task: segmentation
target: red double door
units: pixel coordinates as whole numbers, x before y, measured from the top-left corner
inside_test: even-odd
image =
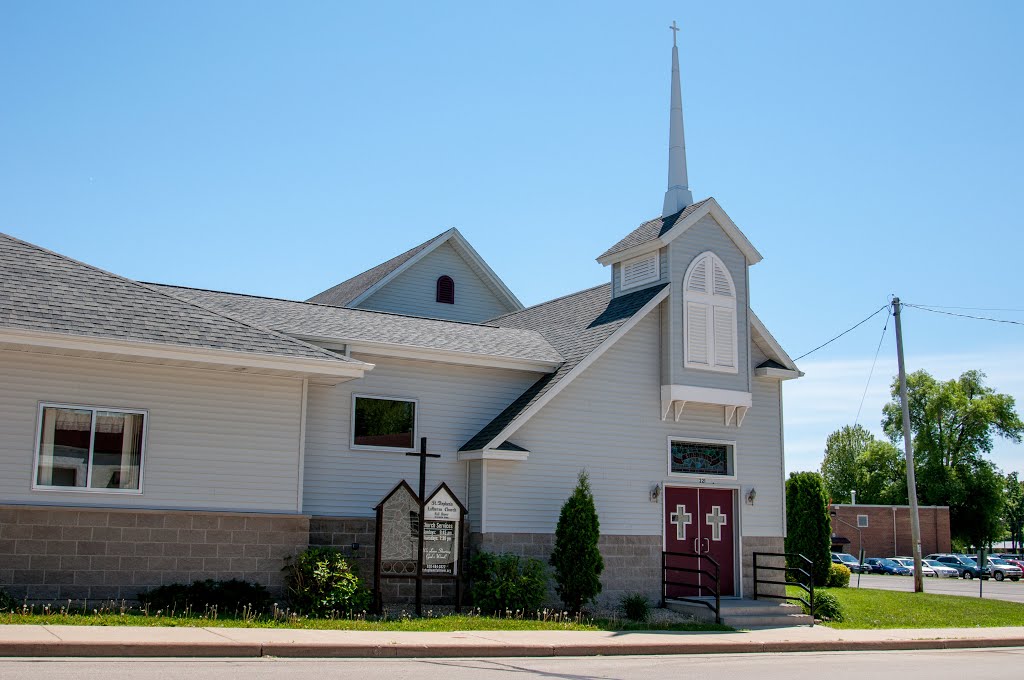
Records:
[[[734,514],[734,490],[728,489],[706,488],[666,487],[664,494],[665,502],[665,549],[667,553],[685,553],[711,557],[718,563],[720,595],[735,595],[735,546],[736,524]],[[713,594],[712,579],[706,575],[684,571],[667,571],[666,579],[672,583],[667,586],[667,597],[685,597],[708,596]],[[714,564],[701,557],[668,555],[667,566],[705,571],[714,574]]]

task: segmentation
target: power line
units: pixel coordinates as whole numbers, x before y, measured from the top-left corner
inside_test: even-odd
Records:
[[[956,313],[914,304],[907,303],[903,303],[904,306],[910,307],[924,311],[956,317],[987,321],[1008,324],[1024,326],[1024,321],[1002,319],[964,314]]]
[[[877,347],[876,352],[869,374],[855,420],[854,428],[859,423],[859,419],[873,375],[880,351],[882,345],[886,336],[888,324],[892,314],[887,314],[881,337]]]
[[[1024,308],[1003,308],[981,307],[955,306],[936,305],[932,304],[918,303],[904,303],[905,305],[914,307],[917,306],[941,309],[955,309],[973,311],[1002,311],[1009,312],[1024,313]]]
[[[889,304],[886,304],[876,310],[866,318],[826,342],[798,357],[793,361],[797,361],[819,350],[837,340],[865,323],[875,316],[883,310],[888,308]]]

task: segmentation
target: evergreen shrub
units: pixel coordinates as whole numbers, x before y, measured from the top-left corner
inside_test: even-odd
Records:
[[[470,560],[471,592],[474,605],[486,614],[502,614],[507,611],[533,612],[539,608],[546,598],[548,587],[548,576],[545,564],[537,558],[525,558],[509,553],[497,555],[489,552],[479,552]]]
[[[284,568],[287,598],[292,608],[301,613],[319,617],[330,617],[347,616],[365,611],[370,605],[371,595],[358,575],[357,569],[339,550],[329,547],[310,547],[295,556],[288,557]]]
[[[581,471],[574,491],[562,506],[555,533],[555,546],[549,561],[555,571],[556,591],[566,608],[573,613],[578,612],[601,592],[600,575],[605,567],[598,546],[600,534],[598,516],[586,471]]]
[[[19,604],[12,596],[2,589],[0,589],[0,612],[9,612],[17,608]]]
[[[267,612],[272,604],[270,594],[263,585],[237,579],[225,580],[214,580],[208,579],[187,584],[176,583],[157,587],[150,590],[138,593],[137,598],[142,605],[152,611],[161,610],[165,612],[183,612],[189,609],[196,612],[202,612],[209,608],[216,608],[222,615],[245,610],[250,613],[257,614]]]
[[[826,587],[833,588],[839,588],[848,587],[851,577],[851,570],[844,565],[833,563],[832,562],[826,584]]]
[[[650,603],[648,597],[641,593],[631,593],[622,597],[620,601],[620,606],[627,619],[637,622],[648,622],[650,615]]]
[[[786,552],[802,554],[812,562],[810,569],[815,585],[820,587],[827,583],[831,563],[831,528],[825,488],[821,475],[814,472],[792,473],[786,483],[786,507],[787,535],[785,541]],[[798,560],[789,560],[789,567],[806,568],[806,564]]]
[[[815,591],[813,610],[803,607],[805,613],[810,614],[815,618],[822,621],[829,621],[842,622],[844,619],[844,614],[839,600],[832,594],[826,591]]]

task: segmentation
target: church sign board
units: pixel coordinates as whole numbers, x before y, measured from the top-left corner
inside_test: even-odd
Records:
[[[381,579],[396,578],[416,579],[418,598],[422,579],[453,579],[455,583],[456,606],[461,602],[461,565],[464,548],[464,523],[467,510],[447,485],[442,482],[424,502],[403,479],[375,507],[377,517],[374,595],[374,604],[379,612],[382,605]]]
[[[452,494],[446,485],[442,484],[424,504],[424,532],[423,575],[459,576],[459,561],[461,550],[462,520],[465,510]]]

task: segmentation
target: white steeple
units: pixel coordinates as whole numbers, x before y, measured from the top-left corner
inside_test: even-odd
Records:
[[[693,203],[693,198],[688,186],[681,95],[678,55],[678,48],[676,42],[676,35],[679,30],[674,20],[670,28],[673,32],[672,67],[669,157],[668,188],[665,195],[663,210],[663,217],[680,211]]]

